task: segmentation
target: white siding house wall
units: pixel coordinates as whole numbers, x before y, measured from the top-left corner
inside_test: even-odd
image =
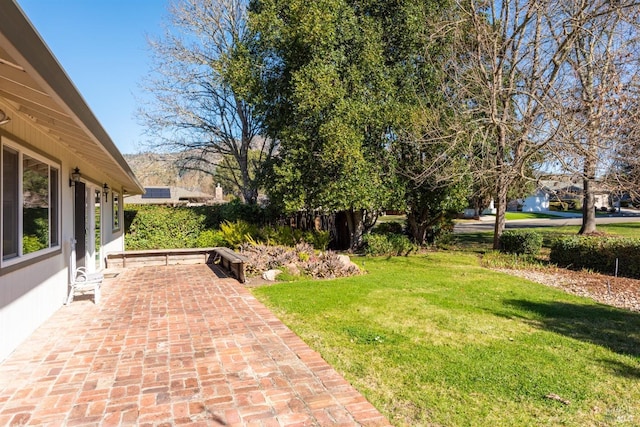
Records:
[[[549,211],[549,197],[547,193],[542,191],[538,191],[535,195],[527,197],[523,202],[522,211],[525,212],[545,212]]]
[[[144,190],[116,146],[75,87],[60,64],[14,0],[0,0],[0,90],[0,104],[1,116],[0,133],[1,155],[0,169],[7,167],[0,174],[0,277],[0,360],[5,358],[56,310],[61,309],[68,292],[72,240],[76,234],[86,243],[87,251],[78,257],[78,262],[93,270],[105,266],[94,252],[99,243],[102,257],[109,251],[124,250],[122,215],[119,229],[113,230],[112,189],[120,193],[141,194]],[[96,191],[99,191],[101,214],[99,242],[94,237]],[[86,187],[87,204],[77,206],[80,218],[75,218],[76,191]],[[81,184],[68,182],[74,168],[79,168]],[[57,180],[59,185],[55,194],[50,188]],[[105,199],[102,193],[103,187],[111,190]],[[81,228],[86,217],[88,227]]]
[[[59,144],[28,124],[17,115],[13,114],[12,121],[0,128],[0,142],[7,141],[12,144],[40,154],[60,163],[60,244],[59,249],[36,260],[29,260],[0,269],[0,361],[4,359],[39,326],[57,310],[63,306],[68,292],[69,276],[70,242],[74,234],[74,204],[73,187],[69,186],[70,173],[75,167],[79,168],[87,187],[102,188],[102,180],[106,178],[97,170]],[[103,252],[124,250],[123,227],[116,231],[112,231],[111,202],[111,194],[102,204],[103,216],[102,230]],[[0,101],[0,109],[8,110]]]
[[[57,310],[63,305],[67,291],[68,271],[59,255],[38,263],[37,268],[23,269],[10,273],[0,278],[0,301],[2,305],[0,310],[0,361],[5,358],[25,339]]]
[[[609,201],[609,195],[607,194],[596,194],[594,197],[594,206],[598,209],[602,208],[603,207],[608,208],[612,207]]]

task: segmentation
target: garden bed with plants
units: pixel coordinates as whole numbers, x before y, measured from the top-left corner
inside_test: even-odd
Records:
[[[362,273],[357,265],[351,262],[349,257],[330,251],[319,251],[309,244],[302,242],[292,247],[266,245],[253,243],[246,243],[241,246],[241,252],[247,260],[245,267],[250,283],[254,284],[258,282],[263,283],[260,278],[268,279],[263,275],[268,271],[275,271],[280,280],[296,280],[304,278],[311,279],[327,279],[352,276]]]

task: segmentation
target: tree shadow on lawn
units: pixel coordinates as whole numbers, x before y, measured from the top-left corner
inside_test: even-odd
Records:
[[[616,375],[633,379],[640,379],[640,368],[631,364],[628,364],[621,361],[617,360],[603,358],[598,360],[598,362],[611,371],[616,374]]]
[[[620,354],[640,358],[640,314],[610,307],[601,304],[591,305],[551,301],[505,300],[504,304],[538,315],[532,318],[525,315],[515,315],[526,321],[542,327],[547,330],[576,339],[598,345]],[[636,377],[640,377],[640,369],[636,366],[623,366],[618,362],[603,360],[614,370],[620,374]]]

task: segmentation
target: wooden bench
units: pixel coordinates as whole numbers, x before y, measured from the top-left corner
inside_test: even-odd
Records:
[[[138,267],[158,265],[168,265],[209,264],[218,263],[222,267],[227,270],[241,283],[245,283],[245,263],[248,261],[246,257],[226,247],[208,248],[168,249],[150,250],[128,251],[107,254],[107,268],[121,268]]]
[[[194,248],[172,249],[140,250],[108,253],[106,259],[108,268],[122,268],[139,267],[161,265],[180,265],[203,264],[212,264],[214,256],[213,248]]]
[[[241,283],[245,283],[245,263],[249,262],[246,257],[226,247],[217,247],[213,248],[214,256],[214,262],[219,262],[222,267],[231,272],[232,275]]]

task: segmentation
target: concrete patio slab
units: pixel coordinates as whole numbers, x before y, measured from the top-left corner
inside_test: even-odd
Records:
[[[75,300],[70,306],[62,308],[0,365],[0,425],[103,426],[129,425],[150,426],[192,425],[197,426],[356,426],[385,426],[390,424],[367,400],[236,281],[207,265],[147,267],[122,271],[117,277],[104,281],[101,305],[95,306],[90,298]]]

